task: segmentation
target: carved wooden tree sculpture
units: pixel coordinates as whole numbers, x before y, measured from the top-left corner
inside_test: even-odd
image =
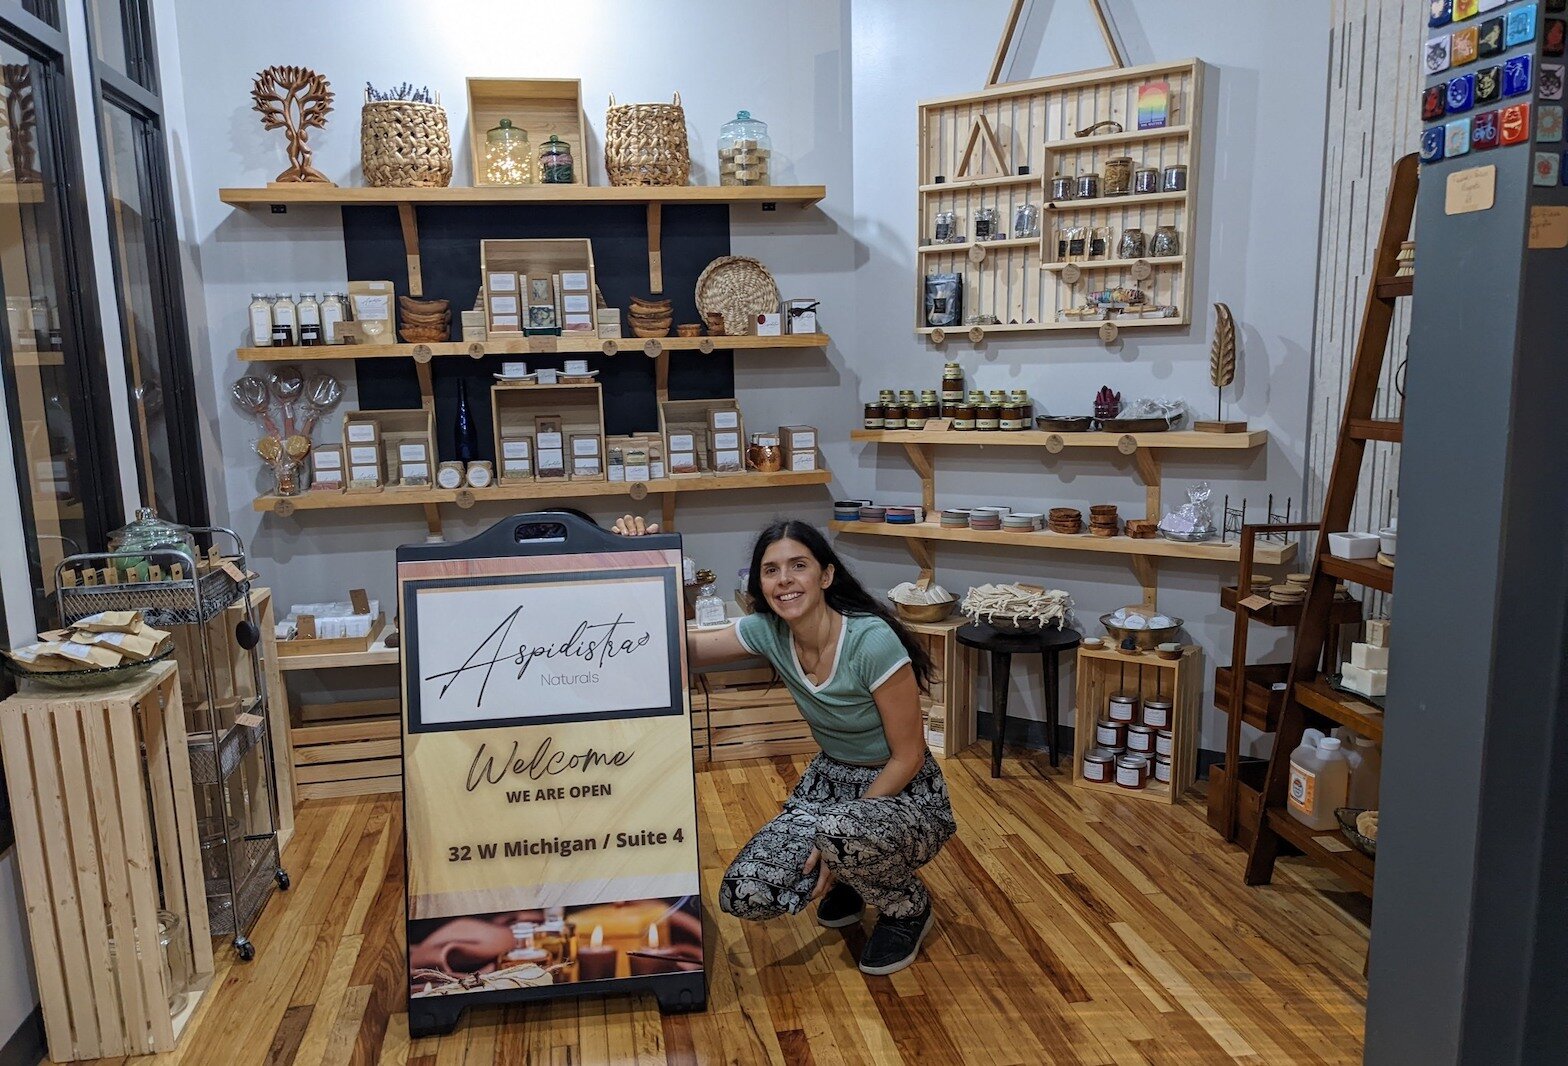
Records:
[[[326,177],[310,165],[311,153],[307,145],[307,132],[310,127],[324,128],[326,117],[332,109],[333,94],[325,77],[307,68],[294,66],[273,66],[257,74],[252,92],[256,111],[262,114],[264,129],[284,129],[288,140],[288,156],[292,165],[277,177],[276,182],[315,182],[332,184]]]

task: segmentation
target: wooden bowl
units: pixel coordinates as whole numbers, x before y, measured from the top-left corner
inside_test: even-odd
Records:
[[[893,601],[897,615],[902,621],[926,624],[940,622],[951,616],[957,606],[958,601],[955,599],[942,603],[914,605]]]
[[[1183,649],[1179,648],[1173,651],[1156,647],[1155,652],[1162,659],[1174,661],[1178,660],[1182,657]]]

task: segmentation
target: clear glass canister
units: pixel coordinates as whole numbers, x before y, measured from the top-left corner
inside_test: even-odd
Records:
[[[735,119],[722,125],[718,142],[718,156],[721,185],[768,185],[772,144],[766,123],[753,118],[748,110],[740,110]]]
[[[485,184],[505,186],[527,185],[535,183],[534,162],[527,132],[513,125],[510,119],[502,118],[497,126],[487,131],[483,165],[483,176]]]
[[[109,534],[109,552],[127,557],[116,560],[116,567],[130,580],[150,580],[149,567],[155,564],[167,568],[169,559],[149,560],[143,557],[145,553],[156,551],[176,551],[190,557],[193,567],[197,554],[196,542],[188,527],[160,519],[152,508],[137,508],[133,522]]]
[[[552,133],[548,140],[541,145],[539,151],[539,181],[544,184],[569,184],[574,182],[574,162],[570,146],[556,134]]]

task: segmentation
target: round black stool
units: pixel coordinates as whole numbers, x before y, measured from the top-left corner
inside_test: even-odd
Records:
[[[1011,661],[1013,654],[1041,654],[1043,662],[1047,719],[1046,725],[1048,750],[1052,767],[1057,767],[1059,750],[1058,723],[1059,683],[1058,656],[1077,647],[1083,637],[1077,630],[1049,628],[1034,632],[1001,631],[985,623],[977,622],[961,627],[957,632],[957,640],[961,645],[989,652],[992,693],[993,739],[991,777],[1000,778]]]

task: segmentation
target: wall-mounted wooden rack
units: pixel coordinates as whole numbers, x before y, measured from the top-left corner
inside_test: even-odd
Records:
[[[655,339],[548,336],[519,337],[515,339],[419,344],[288,346],[249,347],[237,349],[239,360],[250,362],[309,362],[348,359],[413,358],[422,362],[434,357],[466,356],[475,359],[496,355],[575,353],[612,355],[624,353],[656,357],[666,351],[698,351],[706,354],[712,351],[826,347],[831,339],[825,333],[770,337],[740,336],[667,337]]]

